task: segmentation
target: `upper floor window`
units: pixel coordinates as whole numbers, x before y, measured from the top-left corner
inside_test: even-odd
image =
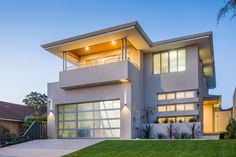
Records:
[[[157,106],[157,111],[160,112],[166,112],[181,111],[191,111],[195,110],[195,103],[186,103],[182,104],[178,104],[168,105],[163,105]]]
[[[185,49],[181,49],[179,50],[174,50],[167,52],[158,53],[153,55],[153,73],[156,74],[166,73],[170,72],[185,71],[186,67],[186,54]]]
[[[179,99],[194,98],[196,97],[196,91],[194,90],[192,91],[183,91],[177,92],[165,93],[161,93],[157,95],[157,99],[160,101],[161,100],[168,100]]]

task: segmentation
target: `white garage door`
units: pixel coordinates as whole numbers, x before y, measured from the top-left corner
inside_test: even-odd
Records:
[[[110,101],[101,101],[85,103],[72,104],[68,104],[58,105],[58,137],[61,138],[120,138],[120,100],[112,100]]]

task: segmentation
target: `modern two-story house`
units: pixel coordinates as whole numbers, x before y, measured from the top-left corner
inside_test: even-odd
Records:
[[[193,119],[197,120],[201,125],[203,133],[213,133],[219,131],[216,120],[215,112],[220,111],[220,96],[209,95],[208,90],[216,87],[213,43],[212,36],[212,32],[208,32],[185,36],[164,41],[152,42],[137,22],[129,23],[93,32],[42,45],[45,50],[61,58],[63,62],[63,68],[59,75],[59,82],[51,83],[48,84],[48,95],[50,99],[48,106],[48,137],[53,138],[124,138],[128,139],[137,137],[136,132],[136,128],[142,125],[142,108],[148,105],[155,107],[155,112],[152,117],[151,121],[158,123],[187,123]]]

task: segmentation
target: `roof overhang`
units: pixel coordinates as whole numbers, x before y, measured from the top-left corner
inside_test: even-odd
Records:
[[[152,42],[145,33],[137,21],[117,26],[89,33],[61,40],[42,45],[43,48],[49,52],[62,58],[62,52],[67,51],[71,51],[76,49],[83,48],[111,41],[116,40],[123,38],[127,38],[132,45],[137,49],[141,50],[145,53],[150,52],[164,51],[166,50],[189,46],[192,45],[198,45],[199,49],[199,56],[203,66],[203,71],[207,81],[208,88],[212,89],[216,87],[215,73],[214,54],[212,38],[212,32],[208,32],[176,38],[157,42]],[[73,62],[73,58],[71,57],[67,59],[71,62]]]
[[[152,52],[163,51],[173,49],[190,46],[193,45],[197,45],[199,49],[199,57],[201,61],[204,75],[206,78],[207,84],[209,89],[212,89],[216,87],[215,72],[214,54],[212,36],[212,32],[205,32],[203,33],[202,33],[175,38],[168,40],[161,41],[153,43],[151,48],[145,49],[144,48],[143,52]]]
[[[24,120],[15,119],[5,118],[0,117],[0,120],[5,121],[19,122],[24,122]]]
[[[127,38],[136,49],[140,49],[147,48],[151,46],[151,42],[150,40],[137,22],[132,22],[130,23],[129,23],[113,27],[93,32],[73,37],[42,45],[42,47],[53,54],[58,55],[56,56],[62,57],[62,52],[65,51],[73,51],[71,50],[87,47],[98,44],[112,41],[113,40],[117,40],[123,38]]]

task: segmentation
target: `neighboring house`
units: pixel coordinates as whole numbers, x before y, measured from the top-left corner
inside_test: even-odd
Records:
[[[48,95],[50,102],[48,108],[48,138],[126,138],[128,139],[137,137],[136,130],[142,123],[141,116],[143,107],[149,105],[155,107],[155,112],[151,120],[152,122],[163,123],[169,122],[174,123],[188,123],[194,119],[198,121],[201,126],[203,133],[215,133],[221,131],[215,124],[215,112],[220,111],[220,96],[209,95],[209,89],[213,89],[216,87],[214,54],[212,36],[212,32],[206,32],[162,41],[156,42],[152,42],[137,22],[129,23],[70,38],[42,45],[45,50],[61,58],[63,62],[63,70],[59,74],[59,82],[51,83],[48,84]]]
[[[0,125],[5,127],[9,129],[10,133],[16,134],[18,136],[20,135],[21,129],[21,125],[24,121],[24,119],[27,115],[38,114],[40,113],[41,115],[41,112],[30,107],[29,107],[22,105],[6,102],[0,101]]]

